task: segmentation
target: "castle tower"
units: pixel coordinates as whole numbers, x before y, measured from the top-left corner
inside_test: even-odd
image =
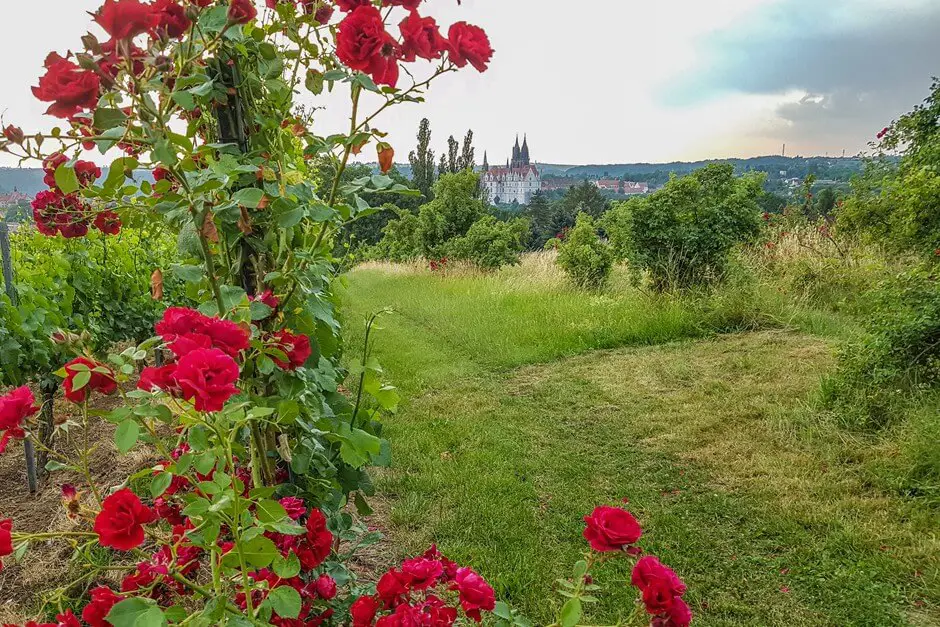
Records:
[[[484,155],[482,170],[483,172],[487,172],[489,171],[489,167],[487,155],[486,151],[485,150]]]
[[[524,136],[524,141],[521,149],[520,156],[521,166],[530,166],[530,160],[529,149],[527,143],[527,136]]]
[[[518,135],[517,134],[515,144],[512,151],[511,166],[509,167],[514,168],[520,167],[521,159],[521,150],[518,139]]]

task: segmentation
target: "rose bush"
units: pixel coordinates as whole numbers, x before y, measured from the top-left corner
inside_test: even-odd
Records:
[[[384,171],[395,155],[376,120],[389,107],[418,100],[432,81],[465,65],[485,72],[493,53],[484,30],[460,21],[443,35],[418,0],[266,0],[262,10],[250,0],[106,0],[92,17],[107,38],[87,34],[77,55],[50,53],[33,94],[68,126],[31,136],[8,124],[0,147],[24,160],[43,159],[49,189],[33,204],[38,228],[47,236],[84,237],[92,227],[109,234],[129,225],[167,229],[177,237],[179,257],[169,269],[198,307],[169,307],[149,338],[103,360],[80,341],[63,343],[77,355],[60,370],[67,399],[77,405],[78,417],[58,426],[83,436],[73,455],[49,449],[50,467],[82,478],[78,485],[63,485],[63,504],[74,528],[54,533],[18,533],[10,520],[0,520],[0,558],[25,559],[30,542],[53,540],[72,544],[88,594],[77,601],[69,596],[72,581],[46,595],[49,625],[123,627],[237,625],[444,625],[479,621],[490,611],[503,623],[527,624],[495,599],[495,592],[477,572],[448,560],[434,549],[387,572],[373,586],[360,582],[347,565],[354,551],[376,540],[349,511],[368,512],[373,488],[367,467],[390,463],[389,445],[382,437],[382,415],[395,410],[398,397],[367,352],[347,371],[332,287],[336,273],[331,238],[346,224],[372,212],[364,196],[409,191],[383,174],[342,181],[350,157],[374,141]],[[574,603],[589,602],[588,566],[609,553],[627,555],[640,530],[606,509],[589,517],[590,541],[600,549],[566,593],[560,624],[571,627]],[[89,423],[99,418],[115,423],[115,445],[122,454],[142,444],[162,459],[116,485],[99,485],[94,465],[99,444],[89,437]],[[347,134],[317,135],[295,97],[305,89],[313,98],[337,89],[349,90],[350,125]],[[0,400],[4,441],[31,434],[35,405],[21,388]],[[646,604],[657,624],[683,624],[672,617],[682,592],[665,593],[644,578],[655,604]],[[81,155],[94,150],[113,157],[106,176]],[[98,396],[119,394],[122,402],[113,410],[96,409]],[[312,168],[326,162],[334,176],[319,182]],[[156,348],[169,352],[166,364],[148,364]],[[92,556],[102,546],[112,551],[110,565]],[[347,377],[359,383],[353,391],[340,387]]]

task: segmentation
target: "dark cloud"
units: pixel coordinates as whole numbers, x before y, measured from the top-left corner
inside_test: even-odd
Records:
[[[778,119],[769,134],[797,141],[812,139],[816,143],[844,145],[848,137],[863,135],[861,144],[869,140],[871,134],[920,101],[928,94],[932,76],[940,75],[940,2],[932,1],[917,6],[889,0],[875,7],[856,0],[789,0],[758,13],[754,18],[710,37],[703,45],[703,57],[695,75],[674,85],[665,97],[670,104],[691,104],[730,93],[779,94],[795,90],[806,91],[810,97],[780,106],[776,112]]]

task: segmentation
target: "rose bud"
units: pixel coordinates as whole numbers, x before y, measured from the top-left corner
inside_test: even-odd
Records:
[[[394,158],[395,152],[391,145],[385,142],[382,142],[377,145],[377,151],[381,172],[384,174],[391,170],[394,164]]]
[[[3,134],[11,143],[20,144],[25,140],[25,135],[21,128],[10,125],[3,129]]]

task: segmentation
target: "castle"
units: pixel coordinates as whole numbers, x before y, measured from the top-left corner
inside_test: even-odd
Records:
[[[537,167],[530,162],[529,150],[526,136],[520,148],[518,137],[512,151],[512,158],[508,160],[505,167],[490,167],[486,153],[484,153],[484,158],[481,181],[487,202],[494,204],[510,204],[515,202],[521,205],[527,205],[534,194],[541,189],[541,176]]]

